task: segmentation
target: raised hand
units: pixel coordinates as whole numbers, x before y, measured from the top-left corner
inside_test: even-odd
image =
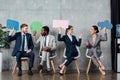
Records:
[[[9,35],[11,35],[15,32],[14,29],[11,29],[9,33]]]
[[[62,32],[62,28],[60,26],[58,29],[59,34],[60,33]]]
[[[31,34],[34,36],[36,36],[37,32],[35,31]]]
[[[105,28],[103,29],[105,34],[107,31],[106,27],[103,27]]]
[[[80,33],[79,38],[82,38],[82,33]]]

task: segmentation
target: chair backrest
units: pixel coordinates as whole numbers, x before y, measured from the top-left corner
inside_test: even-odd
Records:
[[[88,55],[88,49],[89,51],[88,47],[86,50],[86,54],[85,52],[87,58],[91,58],[92,57]],[[103,56],[103,52],[100,57],[101,59]]]
[[[79,47],[76,46],[78,52],[78,56],[74,57],[74,59],[78,59],[81,55],[80,52]],[[63,53],[63,57],[66,58],[68,57],[65,55],[66,53],[66,48],[65,48]]]

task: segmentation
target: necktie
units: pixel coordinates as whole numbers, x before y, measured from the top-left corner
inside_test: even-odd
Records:
[[[25,41],[25,35],[23,35],[22,46],[22,51],[24,51]]]

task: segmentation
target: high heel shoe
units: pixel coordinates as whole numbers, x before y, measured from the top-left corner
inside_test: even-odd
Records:
[[[62,75],[63,75],[63,72],[60,70],[59,74]]]
[[[62,67],[58,66],[59,69],[62,69],[60,68]]]
[[[105,72],[100,68],[102,67],[99,67],[99,71],[100,71],[102,75],[105,75]]]

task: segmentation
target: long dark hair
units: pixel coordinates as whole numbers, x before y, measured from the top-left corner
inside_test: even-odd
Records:
[[[66,27],[65,36],[67,33],[69,29],[70,31],[70,29],[74,27],[70,25],[69,25],[67,29]]]
[[[94,28],[94,31],[95,29],[97,34],[99,31],[98,27],[95,25],[91,26]]]

